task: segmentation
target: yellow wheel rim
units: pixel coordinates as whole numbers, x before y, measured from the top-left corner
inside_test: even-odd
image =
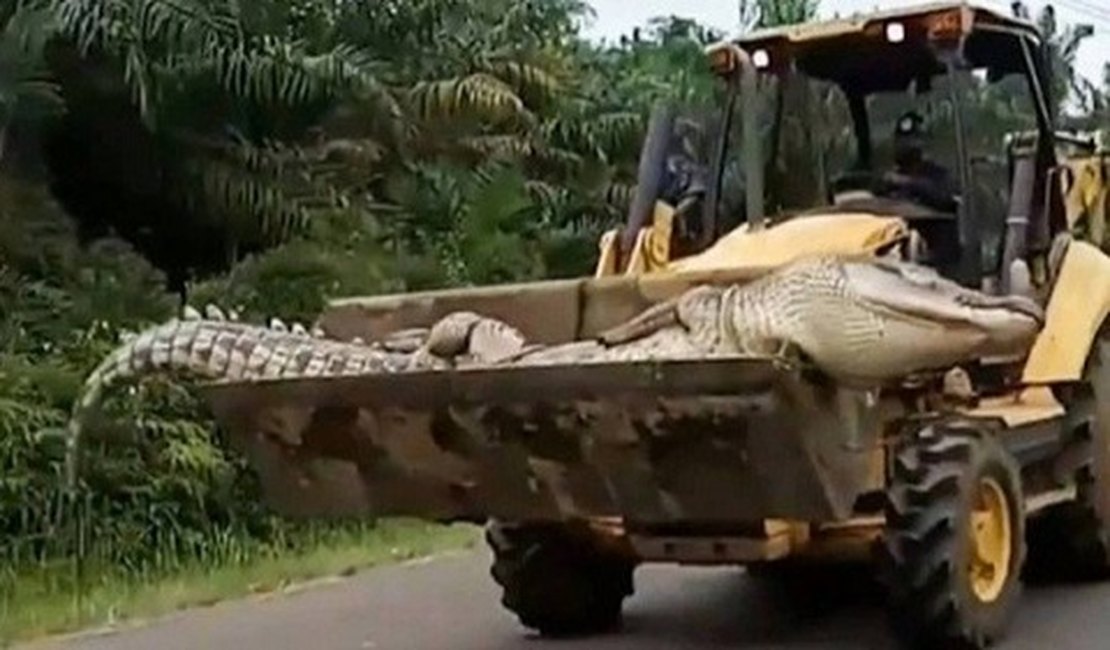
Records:
[[[983,478],[979,483],[974,502],[969,533],[971,550],[968,569],[968,575],[973,593],[981,602],[992,603],[1000,597],[1009,579],[1012,550],[1012,522],[1006,494],[999,483],[994,478]]]

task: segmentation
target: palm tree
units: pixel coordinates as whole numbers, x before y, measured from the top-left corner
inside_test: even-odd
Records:
[[[738,5],[739,22],[743,27],[748,29],[780,26],[804,22],[813,19],[817,14],[820,4],[819,0],[739,0]]]
[[[37,119],[56,113],[63,105],[57,85],[51,82],[42,58],[47,36],[50,32],[50,15],[35,3],[9,4],[0,9],[0,164],[4,158],[9,129],[16,120]]]
[[[55,144],[50,154],[61,195],[84,223],[102,222],[140,244],[146,253],[170,264],[173,285],[182,286],[188,267],[199,261],[218,268],[233,262],[245,252],[278,242],[303,229],[313,211],[338,204],[343,198],[327,178],[335,169],[287,146],[303,138],[336,101],[352,98],[386,115],[396,111],[393,99],[364,53],[346,43],[321,43],[291,29],[306,9],[329,3],[281,2],[240,3],[234,0],[42,0],[35,5],[48,14],[53,31],[39,30],[43,40],[52,39],[51,70],[70,100],[71,115],[50,133]],[[95,138],[105,142],[99,150],[89,150],[86,143]],[[89,170],[90,174],[70,174],[70,170]]]
[[[581,211],[583,193],[596,199],[594,212],[627,195],[616,158],[633,159],[640,118],[615,103],[600,105],[584,93],[574,70],[576,20],[586,9],[580,0],[523,3],[501,0],[425,0],[372,3],[290,0],[242,3],[229,0],[50,0],[49,5],[79,67],[63,80],[85,92],[90,70],[113,71],[152,143],[149,147],[167,185],[156,192],[187,212],[189,223],[214,225],[229,235],[222,263],[231,263],[248,251],[279,242],[305,229],[314,212],[348,206],[391,213],[390,180],[430,164],[473,166],[491,160],[523,168],[528,189],[550,220],[562,223]]]
[[[1085,24],[1061,25],[1053,6],[1047,4],[1038,16],[1037,23],[1042,33],[1052,65],[1053,95],[1057,102],[1056,111],[1061,114],[1066,108],[1069,100],[1074,99],[1082,110],[1089,111],[1093,108],[1097,91],[1097,87],[1078,73],[1077,57],[1080,47],[1095,34],[1093,25]]]

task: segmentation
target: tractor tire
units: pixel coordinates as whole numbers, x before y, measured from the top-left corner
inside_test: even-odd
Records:
[[[890,597],[892,621],[897,631],[916,646],[931,648],[985,648],[1003,636],[1022,591],[1021,572],[1025,556],[1023,494],[1018,464],[992,436],[966,427],[928,426],[897,450],[885,506],[886,526],[881,547],[882,577]]]
[[[1027,575],[1030,580],[1038,582],[1069,581],[1093,581],[1110,579],[1110,336],[1104,334],[1096,343],[1087,366],[1084,396],[1093,399],[1095,405],[1094,418],[1089,427],[1081,433],[1083,442],[1091,447],[1092,463],[1081,470],[1077,477],[1078,497],[1076,501],[1050,508],[1030,523],[1029,538],[1030,557]]]
[[[634,563],[624,558],[607,555],[598,550],[586,539],[579,539],[556,526],[521,526],[493,523],[486,529],[486,539],[495,556],[491,574],[503,590],[502,605],[517,616],[522,625],[551,638],[588,636],[612,631],[619,627],[624,600],[633,594]]]

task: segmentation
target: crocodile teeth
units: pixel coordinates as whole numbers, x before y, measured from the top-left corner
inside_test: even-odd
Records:
[[[205,315],[207,319],[215,321],[225,321],[227,318],[223,311],[218,307],[212,304],[208,304],[205,309]]]
[[[306,329],[302,324],[298,323],[293,323],[291,330],[293,334],[301,336],[306,336],[308,333]]]
[[[184,320],[189,321],[194,321],[201,320],[202,316],[200,312],[196,309],[190,305],[186,305],[183,310],[182,315]]]
[[[356,337],[349,342],[353,345],[361,346],[365,346],[365,341],[362,337]]]
[[[236,322],[240,321],[241,316],[239,311],[235,310],[229,310],[228,315],[227,313],[228,320],[233,321],[231,322]]]
[[[131,343],[138,338],[138,334],[127,330],[124,330],[119,333],[119,339],[122,344],[126,345]]]
[[[282,332],[287,332],[288,328],[284,322],[277,318],[273,318],[270,322],[269,326],[271,330]]]
[[[311,336],[314,338],[321,339],[325,338],[326,335],[323,329],[318,327],[314,327],[311,332]]]

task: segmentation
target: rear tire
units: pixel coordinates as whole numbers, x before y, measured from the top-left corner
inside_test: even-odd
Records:
[[[1014,459],[988,434],[961,427],[935,426],[926,428],[897,451],[885,511],[887,523],[882,546],[883,578],[890,595],[892,620],[897,630],[915,645],[933,648],[984,648],[1002,637],[1022,590],[1020,576],[1025,554],[1024,533],[1024,510],[1019,469]]]
[[[492,576],[503,589],[502,604],[516,615],[524,626],[549,637],[587,636],[612,631],[619,627],[624,600],[633,593],[634,563],[624,558],[608,555],[600,551],[586,539],[580,539],[556,526],[519,526],[495,523],[487,527],[486,539],[494,554]]]
[[[1073,581],[1110,580],[1110,340],[1105,333],[1096,343],[1087,368],[1086,397],[1095,400],[1095,417],[1088,430],[1081,433],[1092,452],[1092,463],[1080,471],[1077,477],[1078,500],[1051,508],[1030,524],[1030,578],[1039,582],[1062,580]]]

